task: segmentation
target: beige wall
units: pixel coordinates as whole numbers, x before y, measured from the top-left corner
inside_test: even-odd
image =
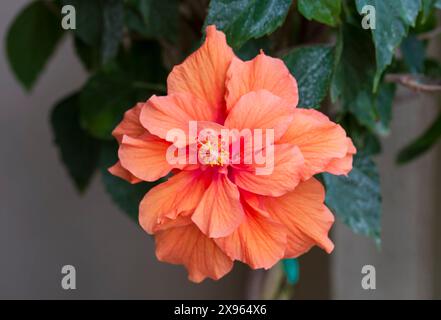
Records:
[[[439,110],[438,98],[401,89],[394,107],[394,116],[391,135],[383,139],[384,152],[378,160],[380,169],[383,198],[382,241],[382,249],[377,249],[374,243],[368,239],[355,235],[345,226],[339,223],[334,227],[333,236],[336,248],[331,257],[331,265],[332,297],[339,299],[427,299],[441,296],[435,292],[439,286],[440,265],[436,262],[441,256],[439,241],[441,226],[440,212],[441,196],[440,186],[441,170],[441,150],[439,145],[433,150],[417,160],[405,166],[397,166],[394,162],[397,152],[425,130],[433,121]],[[376,266],[377,289],[365,291],[361,287],[361,267],[368,264]]]

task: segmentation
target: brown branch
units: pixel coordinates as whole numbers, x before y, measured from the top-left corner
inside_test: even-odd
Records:
[[[418,40],[429,40],[441,34],[441,27],[438,27],[428,32],[419,34],[417,37]]]
[[[404,74],[388,74],[384,77],[386,82],[395,83],[402,85],[410,89],[415,91],[430,92],[436,92],[441,91],[441,85],[437,82],[432,81],[432,83],[428,82],[428,79],[420,75]]]

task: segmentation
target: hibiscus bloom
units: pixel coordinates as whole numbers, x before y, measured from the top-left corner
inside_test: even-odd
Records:
[[[296,81],[282,61],[261,53],[251,61],[243,61],[236,57],[226,41],[225,35],[213,26],[207,26],[205,43],[181,64],[174,67],[167,80],[168,96],[152,96],[146,103],[140,103],[126,112],[122,121],[112,133],[119,143],[119,162],[109,169],[111,173],[133,183],[156,180],[167,175],[172,175],[168,180],[153,188],[146,194],[139,206],[139,223],[145,231],[155,236],[157,258],[161,261],[183,265],[187,268],[190,281],[199,282],[206,278],[219,279],[231,270],[235,259],[247,264],[252,268],[270,268],[281,259],[298,257],[316,245],[330,253],[334,246],[327,235],[335,219],[324,203],[325,189],[313,175],[324,172],[345,176],[352,168],[352,157],[356,150],[343,129],[318,111],[297,108],[298,92]],[[228,161],[230,149],[224,147],[222,157],[207,164],[198,162],[194,165],[171,164],[166,159],[166,152],[173,143],[166,140],[168,131],[177,128],[187,133],[189,121],[197,121],[207,128],[262,129],[274,129],[274,150],[273,169],[269,175],[257,175],[258,164],[232,164]],[[188,148],[188,142],[181,147]]]

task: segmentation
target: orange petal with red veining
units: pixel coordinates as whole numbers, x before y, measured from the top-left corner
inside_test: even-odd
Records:
[[[142,181],[142,180],[136,177],[129,172],[129,171],[122,167],[122,166],[119,160],[116,164],[109,168],[108,167],[108,171],[112,174],[129,182],[132,184],[138,183]]]
[[[287,101],[292,108],[296,107],[298,102],[298,91],[296,79],[290,73],[283,61],[279,59],[270,57],[262,52],[253,59],[245,62],[237,58],[234,58],[227,73],[227,90],[226,99],[228,111],[232,109],[242,96],[252,91],[257,91],[263,89],[270,91],[273,94]]]
[[[128,136],[124,136],[118,152],[119,157],[122,167],[123,167],[136,177],[145,181],[155,181],[162,177],[166,176],[174,167],[168,163],[166,157],[167,150],[171,144],[150,134],[147,134],[139,138],[132,138]]]
[[[217,31],[215,26],[208,26],[206,29],[206,38],[204,44],[192,54],[181,64],[174,67],[167,80],[168,94],[181,93],[186,93],[194,95],[197,98],[206,102],[206,104],[213,108],[218,112],[221,118],[225,108],[225,103],[224,99],[225,93],[225,81],[228,68],[234,56],[232,49],[227,44],[225,35],[221,32]]]
[[[242,224],[229,236],[222,238],[214,239],[219,246],[227,255],[233,259],[241,261],[247,264],[253,269],[262,268],[269,269],[284,256],[286,243],[286,235],[284,226],[280,223],[272,218],[265,212],[254,206],[245,199],[243,205],[245,212],[245,218]]]
[[[155,238],[156,246],[156,255],[158,260],[174,264],[182,264],[187,268],[189,275],[189,279],[194,282],[200,282],[208,277],[215,280],[219,279],[231,270],[234,262],[217,246],[213,239],[207,237],[193,224],[188,225],[182,226],[165,230],[158,233]]]
[[[139,220],[140,224],[145,231],[151,234],[155,232],[157,226],[164,222],[166,218],[171,219],[176,219],[180,214],[189,215],[194,211],[200,202],[209,183],[209,178],[198,171],[182,171],[159,185],[154,187],[145,195],[140,204],[139,213]]]
[[[134,107],[125,112],[122,120],[114,130],[113,130],[112,134],[120,144],[124,135],[126,135],[135,138],[140,136],[146,133],[146,129],[141,125],[140,120],[140,114],[143,107],[145,103],[139,103]]]
[[[353,156],[355,153],[356,155],[356,149],[351,139],[349,138],[347,139],[348,147],[348,151],[345,157],[341,158],[332,159],[328,164],[325,169],[326,172],[336,175],[346,175],[352,170]]]
[[[314,178],[304,182],[300,183],[295,190],[277,198],[267,197],[263,197],[263,204],[265,209],[276,219],[286,227],[288,243],[285,257],[297,257],[307,251],[314,245],[318,245],[329,253],[333,250],[334,246],[328,237],[328,233],[334,221],[334,217],[327,207],[324,205],[325,191],[320,182]]]
[[[180,130],[189,136],[189,121],[214,122],[216,120],[217,114],[206,102],[198,99],[191,95],[183,94],[174,94],[162,97],[152,96],[147,102],[141,112],[140,120],[144,127],[148,129],[150,133],[154,134],[163,139],[166,139],[167,133],[171,130]],[[182,143],[175,146],[182,147]]]
[[[240,195],[237,186],[230,181],[226,174],[215,174],[209,186],[192,216],[193,221],[203,233],[212,238],[224,237],[232,233],[240,224],[244,217],[244,212],[240,200]]]
[[[235,106],[228,115],[225,121],[225,125],[227,128],[240,130],[245,129],[253,130],[260,129],[265,134],[266,130],[269,129],[274,130],[274,140],[277,141],[287,130],[294,116],[295,109],[291,106],[286,101],[266,90],[259,90],[259,91],[247,93],[246,95],[242,96]],[[265,143],[266,135],[263,136],[263,145]]]
[[[287,144],[274,146],[274,156],[269,156],[265,164],[241,165],[232,165],[231,176],[234,182],[241,188],[250,192],[261,195],[276,196],[280,196],[294,189],[299,183],[304,162],[303,156],[298,147]],[[268,153],[268,149],[263,149],[256,153],[257,157],[262,153]]]
[[[302,171],[302,179],[306,180],[310,178],[315,174],[325,171],[328,164],[335,159],[341,159],[347,155],[348,151],[348,139],[345,132],[341,126],[331,121],[324,115],[316,110],[308,109],[296,109],[294,118],[287,131],[278,143],[288,143],[298,146],[305,160],[305,165]]]

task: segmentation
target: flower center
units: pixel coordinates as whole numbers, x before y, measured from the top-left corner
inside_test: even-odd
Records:
[[[225,165],[229,163],[229,158],[230,154],[228,150],[228,146],[225,145],[225,142],[221,141],[221,137],[220,135],[216,137],[207,137],[201,138],[203,139],[198,138],[198,155],[199,161],[203,164],[213,166],[221,166]]]

